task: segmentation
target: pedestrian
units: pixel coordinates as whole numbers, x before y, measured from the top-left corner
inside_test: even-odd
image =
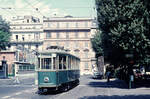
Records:
[[[107,82],[110,82],[110,71],[108,71],[106,72]]]

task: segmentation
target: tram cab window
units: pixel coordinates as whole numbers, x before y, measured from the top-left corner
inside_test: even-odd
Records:
[[[41,69],[51,69],[52,68],[51,63],[52,65],[51,60],[51,58],[42,58],[41,61]]]

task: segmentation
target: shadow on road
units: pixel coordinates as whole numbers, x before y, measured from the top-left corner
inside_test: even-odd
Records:
[[[63,93],[60,91],[53,91],[41,92],[37,91],[36,94],[43,95],[55,95]]]
[[[116,79],[117,80],[112,80],[109,82],[102,80],[96,80],[88,83],[89,86],[94,87],[99,87],[106,88],[110,87],[114,88],[127,89],[128,89],[128,86],[126,82],[125,81]],[[134,82],[133,88],[138,88],[143,87],[150,88],[150,81],[137,81],[139,82]]]
[[[43,95],[54,95],[61,94],[68,91],[73,89],[74,88],[78,86],[78,84],[76,85],[74,85],[67,90],[66,91],[58,90],[53,91],[55,90],[49,90],[45,92],[41,92],[39,91],[35,92],[36,94]]]
[[[124,81],[120,80],[112,80],[109,82],[102,80],[97,81],[99,80],[94,80],[96,81],[89,82],[88,85],[92,87],[99,87],[106,88],[110,87],[115,88],[127,89],[128,87],[126,83]]]
[[[78,99],[150,99],[150,95],[130,95],[120,96],[116,95],[110,96],[101,95],[103,96],[99,95],[97,96],[85,96]]]
[[[136,81],[135,84],[135,88],[146,87],[146,88],[150,88],[150,80],[143,80],[139,81]]]

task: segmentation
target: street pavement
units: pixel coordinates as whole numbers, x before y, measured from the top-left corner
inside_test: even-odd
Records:
[[[35,74],[34,73],[30,73],[28,74],[21,74],[18,76],[20,83],[18,84],[16,83],[12,84],[9,82],[13,82],[14,78],[10,79],[0,79],[0,99],[150,99],[150,88],[148,87],[141,87],[132,89],[128,89],[126,84],[122,81],[117,79],[111,79],[111,80],[108,84],[107,81],[105,79],[99,80],[101,79],[93,79],[91,75],[85,76],[85,75],[80,77],[80,84],[66,92],[53,93],[49,93],[43,94],[42,95],[38,94],[37,87],[34,83]]]
[[[5,79],[0,79],[0,85],[18,85],[18,83],[21,84],[26,84],[24,85],[29,84],[30,85],[34,84],[35,76],[35,72],[22,72],[24,73],[20,73],[16,76],[18,77],[13,77]],[[17,80],[19,81],[16,81]]]

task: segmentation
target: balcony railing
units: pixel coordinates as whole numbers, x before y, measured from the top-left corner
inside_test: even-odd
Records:
[[[87,30],[91,29],[91,27],[44,27],[43,30]]]
[[[21,28],[23,29],[10,29],[11,32],[29,32],[33,31],[31,32],[38,31],[38,32],[41,31],[42,33],[43,29],[39,28],[33,29],[34,28],[27,29]]]
[[[39,39],[27,40],[22,41],[24,40],[13,40],[13,38],[10,42],[13,44],[26,44],[30,43],[31,44],[38,44],[43,43],[43,40]]]

